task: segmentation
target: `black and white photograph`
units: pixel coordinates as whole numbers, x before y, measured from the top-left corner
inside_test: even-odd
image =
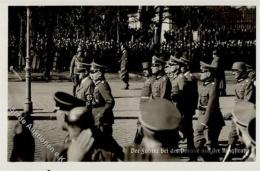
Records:
[[[149,5],[142,4],[124,5],[114,5],[62,5],[31,5],[23,4],[7,6],[6,28],[8,29],[6,50],[8,55],[6,65],[7,99],[7,137],[2,137],[7,143],[7,156],[2,156],[10,165],[20,162],[45,162],[80,162],[160,162],[203,163],[207,162],[228,163],[256,163],[256,99],[257,4],[249,5],[181,5],[163,4]]]

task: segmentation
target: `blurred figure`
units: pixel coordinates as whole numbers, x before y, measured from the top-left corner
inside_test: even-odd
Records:
[[[245,101],[238,101],[235,105],[232,114],[232,119],[234,124],[238,135],[241,141],[244,145],[243,148],[247,150],[246,151],[244,155],[239,159],[237,160],[242,161],[255,161],[256,157],[256,147],[255,140],[256,134],[256,129],[255,125],[256,123],[255,116],[256,118],[255,109],[255,105],[252,103]],[[231,158],[229,154],[231,149],[232,148],[228,148],[226,155],[223,160],[224,161],[229,161]]]
[[[235,103],[242,101],[250,102],[254,104],[255,104],[255,87],[253,82],[249,77],[248,79],[248,74],[246,64],[243,62],[234,62],[232,66],[232,73],[237,81],[235,87],[235,100],[234,98]],[[228,143],[229,145],[228,149],[230,149],[234,148],[239,138],[236,130],[236,126],[234,122],[232,122],[231,127],[231,129],[229,135],[229,139]],[[232,159],[232,157],[231,155],[226,157],[226,161]]]
[[[120,61],[120,77],[124,84],[122,88],[123,89],[129,89],[129,80],[128,65],[128,52],[126,48],[126,45],[122,43],[120,47],[122,55]]]
[[[65,139],[62,143],[55,146],[55,153],[49,150],[46,151],[45,161],[115,161],[123,159],[122,149],[114,139],[106,139],[102,133],[95,127],[94,122],[94,118],[90,110],[85,106],[85,102],[70,95],[66,93],[60,92],[55,92],[54,99],[56,104],[57,114],[57,120],[60,127],[64,130],[68,131],[68,134]]]
[[[224,64],[222,60],[223,60],[219,55],[217,51],[218,50],[213,50],[212,54],[213,58],[213,59],[211,63],[211,65],[215,66],[217,68],[216,75],[216,82],[218,88],[219,86],[219,90],[220,96],[226,96],[226,81],[225,77]]]
[[[256,72],[253,68],[252,66],[245,64],[247,69],[248,74],[248,78],[249,78],[253,81],[255,82],[256,80]]]
[[[153,78],[151,74],[150,66],[149,62],[144,62],[142,63],[143,77],[145,78],[145,82],[143,87],[141,93],[140,105],[145,102],[146,102],[150,99],[151,91],[151,84],[153,80]],[[134,143],[136,144],[140,144],[143,138],[143,134],[141,125],[139,119],[137,122],[137,129],[136,134],[134,139]]]
[[[76,88],[79,83],[79,77],[78,70],[81,66],[80,62],[81,63],[85,63],[85,59],[83,51],[83,49],[80,45],[77,50],[77,54],[73,56],[73,57],[70,64],[70,77],[73,83],[73,95],[76,96]]]
[[[181,115],[174,105],[168,100],[164,99],[159,99],[157,98],[145,103],[140,106],[141,113],[139,117],[140,122],[142,127],[144,136],[142,144],[138,145],[131,145],[126,148],[125,157],[125,161],[178,161],[180,160],[177,155],[177,154],[173,152],[177,149],[179,139],[179,135],[178,130],[181,118]]]
[[[92,116],[91,110],[89,110],[85,107],[76,107],[71,110],[68,116],[64,119],[68,124],[68,130],[71,141],[67,151],[67,155],[68,161],[115,161],[122,160],[123,154],[122,149],[113,138],[108,140],[101,132],[95,128],[93,114]],[[116,151],[119,147],[121,151]],[[118,145],[117,149],[114,145]]]
[[[13,138],[13,148],[10,159],[11,162],[32,161],[34,161],[35,143],[34,137],[33,137],[30,129],[33,127],[33,121],[30,115],[26,113],[22,113],[21,116],[24,119],[20,121],[15,125],[14,134],[15,134]]]

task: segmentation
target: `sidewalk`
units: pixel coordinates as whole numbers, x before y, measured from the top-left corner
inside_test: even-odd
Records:
[[[51,77],[50,81],[71,81],[70,77],[69,76],[69,72],[67,71],[65,72],[59,72],[61,73],[56,72],[52,72],[50,73]],[[12,72],[8,72],[8,81],[15,82],[20,81],[24,81],[25,79],[25,72],[18,72],[19,76],[24,80],[20,80],[18,76]],[[129,77],[131,81],[139,81],[143,80],[142,75],[137,73],[129,73]],[[120,80],[119,75],[118,73],[106,73],[105,75],[106,79],[111,80]],[[32,81],[42,81],[42,78],[40,78],[44,75],[41,73],[32,73]]]
[[[60,82],[67,81],[71,81],[69,75],[69,71],[64,71],[66,72],[52,72],[50,73],[51,77],[50,81],[56,81]],[[17,75],[12,72],[8,72],[8,81],[13,82],[25,81],[25,72],[17,72],[19,75],[23,80],[20,80]],[[141,73],[134,73],[130,72],[129,75],[130,82],[131,81],[142,81],[144,80]],[[105,76],[107,80],[120,80],[119,75],[118,73],[106,73]],[[43,81],[41,77],[44,75],[41,73],[32,73],[32,77],[31,80],[34,81]],[[234,78],[231,72],[232,71],[225,71],[226,81],[227,82],[234,82]]]

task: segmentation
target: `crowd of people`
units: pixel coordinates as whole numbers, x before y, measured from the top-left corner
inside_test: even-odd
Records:
[[[199,41],[212,41],[216,42],[221,41],[221,42],[229,40],[239,40],[243,41],[254,40],[256,39],[256,34],[255,29],[251,28],[247,28],[242,26],[240,27],[228,26],[230,27],[224,26],[226,25],[215,27],[217,26],[206,27],[202,25],[200,25],[197,30],[198,32],[198,37]],[[189,32],[192,32],[191,28],[187,25],[187,26],[174,29],[172,29],[164,33],[164,37],[165,37],[167,41],[177,41],[181,40],[182,41],[189,41]]]
[[[234,27],[225,27],[207,28],[200,26],[197,31],[198,33],[198,40],[193,40],[192,34],[189,30],[189,27],[183,27],[165,32],[164,36],[165,40],[159,45],[157,45],[157,52],[163,54],[167,58],[176,51],[180,53],[187,51],[195,66],[194,67],[198,69],[199,65],[197,61],[202,60],[210,60],[210,55],[214,49],[218,48],[226,63],[226,69],[230,69],[234,61],[246,61],[252,66],[255,62],[256,48],[255,33],[255,29],[240,28]],[[64,37],[60,37],[54,36],[52,40],[53,44],[50,55],[47,54],[47,35],[37,34],[32,41],[30,54],[32,58],[32,66],[33,72],[43,72],[46,68],[45,66],[50,63],[52,64],[50,70],[61,72],[69,70],[70,61],[77,50],[78,46],[82,46],[84,49],[84,53],[93,58],[101,58],[106,61],[106,64],[111,72],[115,72],[119,69],[119,65],[118,61],[120,57],[119,51],[121,42],[117,42],[113,40],[106,41],[102,40]],[[137,71],[141,71],[141,65],[136,65],[136,63],[140,63],[150,58],[153,52],[154,42],[136,38],[135,39],[125,43],[129,54],[129,66],[131,70]],[[9,66],[12,66],[16,69],[22,69],[25,65],[25,42],[20,43],[18,38],[10,35],[9,38]]]
[[[56,148],[59,155],[47,152],[44,161],[57,161],[62,157],[67,161],[151,161],[179,160],[184,155],[191,161],[197,161],[200,156],[205,161],[220,161],[220,154],[215,153],[220,148],[218,139],[223,127],[225,126],[224,117],[221,111],[219,97],[226,95],[225,69],[231,70],[237,82],[235,86],[235,104],[248,107],[248,103],[252,104],[250,110],[255,110],[255,82],[256,76],[255,69],[256,51],[255,30],[243,28],[229,28],[225,27],[213,28],[205,28],[201,26],[198,30],[198,39],[194,41],[189,27],[180,28],[164,33],[165,41],[159,44],[151,41],[132,40],[128,42],[105,41],[66,37],[60,38],[54,37],[51,52],[47,53],[49,46],[47,45],[48,39],[47,35],[37,34],[31,43],[30,54],[32,58],[32,72],[44,72],[48,66],[51,70],[59,72],[68,71],[73,84],[72,93],[56,92],[54,96],[57,117],[62,129],[67,131],[67,135]],[[141,113],[138,119],[136,135],[131,146],[124,148],[119,145],[113,137],[114,112],[115,101],[110,86],[104,75],[107,72],[115,72],[120,70],[120,77],[123,83],[122,89],[127,91],[129,87],[129,70],[143,71],[145,82],[140,96],[140,107]],[[250,153],[243,156],[243,160],[254,160],[255,150],[253,135],[246,130],[252,118],[248,119],[243,129],[238,126],[242,121],[236,118],[241,114],[241,110],[232,115],[233,120],[229,138],[229,151],[236,147],[239,137],[244,130],[244,135],[240,137]],[[23,135],[27,137],[30,145],[34,146],[33,136],[19,122],[15,128],[15,142],[16,146],[13,150],[11,161],[28,160],[33,160],[32,156],[23,156],[23,150],[17,141],[24,143]],[[9,65],[21,70],[25,64],[23,43],[18,47],[17,38],[9,36]],[[178,153],[179,143],[184,140],[187,142],[186,150],[183,154]],[[232,155],[227,151],[224,161],[232,160]],[[148,150],[163,150],[168,153],[154,153]],[[193,125],[193,117],[197,113],[198,119],[195,125]],[[202,81],[202,88],[198,90],[198,81]],[[24,114],[26,119],[30,118],[30,114]],[[143,149],[148,152],[142,153]],[[34,155],[32,151],[29,155]]]
[[[148,60],[142,63],[145,80],[140,99],[140,107],[141,113],[138,118],[136,135],[132,145],[125,148],[121,147],[113,137],[113,132],[114,116],[113,109],[115,105],[115,101],[112,95],[111,88],[108,82],[104,77],[107,67],[100,58],[95,58],[94,61],[84,55],[83,46],[79,46],[76,54],[71,62],[71,77],[74,83],[74,87],[72,93],[56,92],[54,98],[56,109],[57,119],[63,130],[67,131],[67,135],[60,145],[55,147],[58,151],[57,155],[52,153],[47,150],[44,161],[58,161],[62,157],[64,161],[184,161],[197,161],[200,156],[205,161],[220,161],[221,153],[218,152],[220,148],[218,138],[225,124],[219,101],[220,89],[222,78],[221,60],[218,51],[214,50],[211,55],[211,62],[200,61],[200,71],[197,73],[191,71],[191,62],[187,53],[185,52],[180,55],[176,52],[167,59],[155,50],[152,56],[152,60]],[[240,160],[255,160],[255,143],[254,132],[255,128],[247,130],[252,121],[255,117],[255,112],[251,112],[246,122],[237,117],[249,109],[255,111],[255,72],[250,66],[243,62],[235,62],[232,66],[232,73],[237,81],[235,88],[235,102],[240,108],[246,106],[246,110],[238,110],[233,115],[233,123],[230,131],[229,142],[229,150],[236,148],[239,137],[241,142],[245,144],[249,153],[244,154]],[[23,148],[16,147],[13,151],[12,156],[12,161],[32,160],[32,157],[23,158]],[[126,67],[125,63],[127,60],[127,51],[125,44],[121,44],[120,51],[124,57],[120,58],[125,62],[121,66]],[[187,139],[186,151],[180,152],[179,142]],[[225,161],[232,160],[233,156],[228,151],[224,158]],[[198,119],[195,125],[193,125],[193,119],[197,109]],[[198,89],[198,85],[197,80],[203,83],[200,92]],[[21,139],[21,131],[16,131],[15,136]],[[242,122],[245,126],[243,128],[239,127]],[[30,114],[25,114],[25,118],[29,118]],[[123,67],[120,72],[125,72]],[[18,123],[17,130],[21,123]],[[184,155],[188,160],[183,159]],[[125,91],[129,88],[124,87]],[[17,138],[13,139],[18,142]],[[17,142],[13,144],[20,144]]]

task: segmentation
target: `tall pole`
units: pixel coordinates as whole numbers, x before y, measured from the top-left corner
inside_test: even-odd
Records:
[[[189,6],[189,23],[188,21],[189,25],[188,23],[188,29],[189,43],[189,49],[188,53],[190,53],[188,55],[190,60],[191,60],[192,50],[192,18],[191,20],[192,14],[191,16],[192,10],[192,6]]]
[[[26,97],[24,107],[24,112],[30,114],[32,113],[33,105],[32,106],[31,95],[31,58],[29,52],[30,54],[30,11],[29,7],[27,7],[27,11],[26,30],[26,62],[25,71],[26,89]]]
[[[120,10],[118,6],[117,11],[117,42],[119,45],[120,39],[120,27],[119,29],[120,23]]]

